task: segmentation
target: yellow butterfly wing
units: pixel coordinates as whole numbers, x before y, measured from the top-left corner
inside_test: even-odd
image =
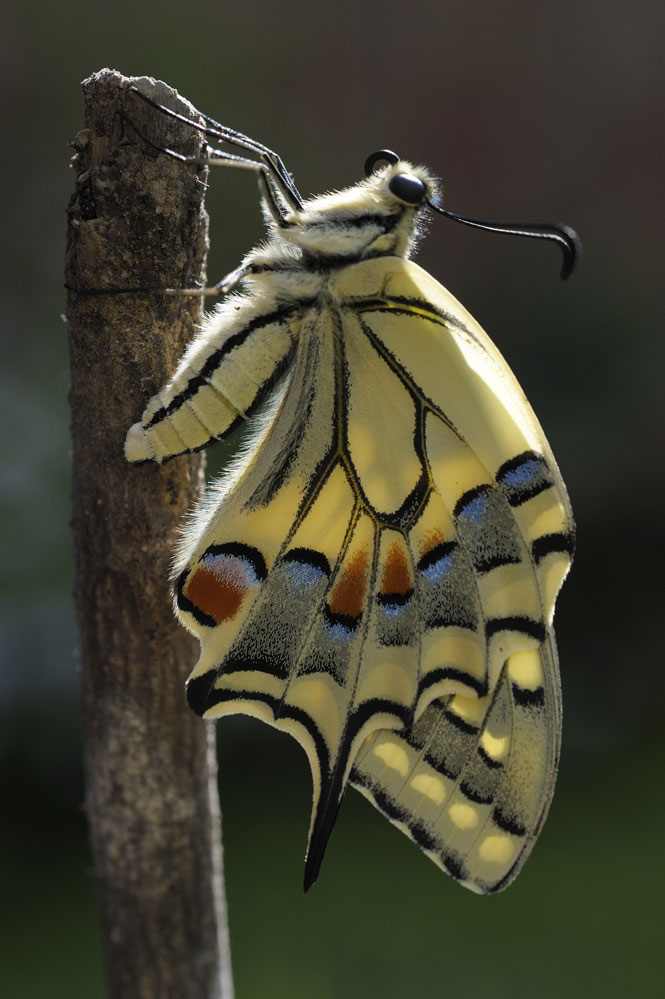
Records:
[[[313,809],[305,881],[314,882],[348,777],[450,874],[477,891],[495,891],[514,876],[541,824],[551,796],[558,754],[560,715],[556,661],[551,630],[554,601],[572,554],[573,524],[564,487],[540,426],[502,357],[467,312],[420,267],[400,257],[382,257],[343,268],[330,283],[326,301],[295,301],[286,309],[271,301],[233,299],[189,352],[175,377],[128,436],[128,458],[166,457],[223,435],[283,381],[257,438],[236,471],[208,496],[185,535],[175,586],[178,614],[201,641],[201,657],[188,682],[189,702],[206,719],[247,712],[293,735],[307,752],[313,776]]]
[[[161,462],[180,454],[200,450],[229,434],[255,412],[273,388],[278,376],[292,364],[295,346],[292,324],[294,308],[258,295],[256,299],[232,296],[215,310],[185,353],[173,377],[165,388],[151,399],[140,421],[130,428],[125,443],[125,455],[130,462],[153,460]]]
[[[399,827],[444,871],[475,892],[489,893],[504,889],[517,875],[542,827],[552,795],[558,757],[561,710],[555,647],[550,634],[540,647],[511,655],[493,692],[477,699],[455,694],[431,703],[411,728],[403,732],[378,732],[369,738],[355,760],[350,780],[389,820]]]

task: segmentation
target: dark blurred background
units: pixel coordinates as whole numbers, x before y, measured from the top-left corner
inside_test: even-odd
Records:
[[[513,366],[545,429],[571,493],[579,530],[577,562],[559,600],[557,627],[565,698],[564,757],[551,815],[526,870],[506,894],[488,899],[474,897],[447,879],[358,795],[349,792],[318,883],[306,898],[300,890],[310,791],[306,760],[292,741],[248,719],[231,719],[220,725],[221,786],[234,968],[238,999],[380,996],[599,996],[658,995],[656,957],[662,948],[663,832],[661,721],[663,706],[662,598],[662,374],[665,360],[662,313],[663,58],[664,10],[661,0],[561,0],[554,2],[469,0],[312,3],[126,2],[11,0],[0,15],[0,72],[4,102],[2,320],[2,586],[0,708],[2,907],[7,921],[0,937],[0,993],[12,999],[62,995],[92,999],[103,994],[100,951],[84,818],[69,534],[68,375],[62,277],[66,205],[73,185],[68,144],[82,124],[81,79],[104,66],[162,78],[206,112],[280,150],[303,193],[322,191],[358,180],[367,153],[385,145],[441,174],[449,208],[476,217],[567,221],[580,231],[586,252],[581,268],[565,286],[558,281],[559,258],[555,248],[483,234],[436,219],[418,258],[485,326]],[[247,174],[220,171],[211,178],[212,245],[208,275],[215,280],[233,267],[263,232],[254,182]]]

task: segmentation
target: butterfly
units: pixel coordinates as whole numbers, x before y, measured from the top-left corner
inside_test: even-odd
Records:
[[[205,133],[242,150],[243,156],[210,148],[206,160],[256,172],[268,235],[216,289],[226,293],[187,350],[169,383],[153,398],[125,440],[128,461],[162,461],[207,447],[254,417],[254,433],[234,465],[210,488],[186,526],[175,559],[173,590],[177,616],[200,641],[200,657],[186,684],[189,705],[207,720],[243,712],[292,735],[307,753],[313,779],[313,804],[305,868],[305,888],[315,881],[346,786],[353,785],[445,872],[476,893],[497,892],[514,879],[535,841],[551,801],[559,756],[561,711],[558,665],[552,622],[555,600],[574,553],[574,525],[566,490],[543,431],[510,369],[490,339],[460,303],[412,259],[427,210],[441,211],[467,224],[553,239],[564,251],[564,276],[571,271],[579,244],[573,231],[564,226],[511,226],[465,219],[441,208],[435,176],[384,149],[368,159],[365,179],[346,189],[303,200],[277,153],[241,134],[206,118]]]

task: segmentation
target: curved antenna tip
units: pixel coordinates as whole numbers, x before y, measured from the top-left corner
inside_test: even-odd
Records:
[[[563,223],[531,223],[486,221],[465,217],[443,208],[437,198],[428,198],[427,202],[432,209],[460,223],[477,228],[517,236],[543,239],[552,241],[558,244],[563,254],[563,263],[560,275],[563,281],[571,275],[582,255],[582,243],[576,231]]]
[[[364,166],[365,174],[368,178],[372,174],[377,163],[384,161],[391,165],[398,163],[400,158],[398,154],[391,150],[387,149],[381,149],[368,156]]]
[[[575,230],[571,227],[562,223],[557,223],[552,229],[561,233],[561,246],[564,258],[560,276],[562,280],[566,280],[571,275],[578,265],[583,255],[583,249],[581,239]]]

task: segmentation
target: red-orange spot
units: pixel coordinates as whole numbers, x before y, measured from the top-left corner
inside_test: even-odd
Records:
[[[329,608],[332,613],[355,619],[361,615],[365,598],[369,561],[367,552],[363,549],[359,549],[351,557],[341,574],[340,578],[333,588],[329,604]]]
[[[212,563],[207,566],[204,562],[189,579],[184,589],[186,597],[196,605],[199,609],[219,623],[233,619],[238,612],[249,586],[236,574],[222,575]]]
[[[437,527],[428,531],[420,540],[419,546],[421,558],[423,557],[440,545],[444,543],[444,537],[442,533]]]
[[[412,589],[412,582],[409,570],[406,554],[402,546],[395,542],[390,546],[386,560],[383,566],[381,592],[385,594],[406,594]]]

